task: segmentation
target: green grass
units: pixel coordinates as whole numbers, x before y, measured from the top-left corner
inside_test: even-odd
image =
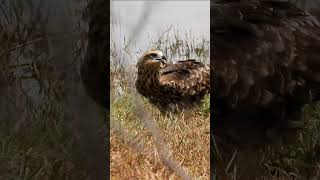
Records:
[[[279,151],[275,151],[270,154],[270,159],[264,163],[265,165],[274,171],[278,171],[285,175],[290,177],[294,177],[310,179],[316,176],[319,178],[320,150],[320,139],[319,141],[320,133],[320,113],[319,104],[315,104],[306,106],[305,111],[305,117],[304,117],[307,121],[305,128],[299,132],[296,144],[288,145],[284,147]]]
[[[29,79],[31,67],[31,63],[36,61],[47,62],[48,58],[46,51],[31,45],[10,51],[14,46],[32,41],[33,33],[37,33],[35,29],[30,30],[13,26],[13,29],[0,29],[10,35],[16,34],[16,36],[5,37],[5,33],[0,35],[1,46],[0,51],[0,91],[1,95],[0,100],[1,111],[0,128],[0,179],[85,179],[88,175],[87,169],[81,166],[80,160],[75,159],[74,143],[76,138],[73,131],[71,119],[66,111],[64,102],[59,99],[59,85],[56,77],[45,69],[39,69],[48,76],[37,80],[30,78],[34,81],[52,85],[50,89],[45,89],[39,95],[41,101],[37,104],[32,102],[26,89],[21,88],[21,79]],[[131,81],[134,74],[131,69],[124,66],[123,58],[125,53],[133,54],[127,49],[119,48],[119,46],[111,46],[111,82],[113,100],[111,104],[112,125],[110,141],[111,145],[111,170],[112,176],[119,179],[123,178],[136,177],[148,179],[155,178],[161,179],[165,178],[180,179],[176,172],[169,168],[161,158],[152,133],[137,116],[131,91],[133,91]],[[210,97],[208,96],[201,105],[192,112],[174,116],[162,116],[159,111],[143,99],[143,108],[152,116],[149,120],[155,123],[160,131],[160,135],[164,141],[171,158],[179,163],[191,175],[200,179],[208,179],[209,173],[209,157]],[[263,153],[269,157],[263,161],[265,168],[270,168],[274,172],[278,171],[278,177],[319,177],[320,170],[319,166],[320,162],[320,109],[318,104],[306,108],[305,115],[309,122],[299,136],[297,145],[286,147],[280,151],[272,151]],[[150,46],[145,48],[158,48],[165,52],[168,59],[177,59],[194,58],[207,63],[209,59],[209,39],[198,39],[192,36],[192,32],[180,32],[174,29],[170,29],[170,34],[166,29],[161,37],[152,37],[156,40],[150,39]],[[115,87],[123,87],[123,95],[116,98]],[[215,155],[210,158],[218,158],[225,153],[217,150]],[[21,72],[24,77],[18,76],[17,71]],[[28,63],[23,66],[15,66],[22,63]],[[35,91],[40,87],[32,87]],[[18,101],[23,100],[22,106]],[[25,58],[31,61],[24,62]]]
[[[200,106],[180,114],[175,114],[162,115],[158,109],[152,105],[140,95],[134,94],[135,89],[134,86],[136,68],[124,66],[125,57],[138,58],[128,49],[115,49],[118,47],[126,47],[125,44],[117,44],[113,41],[111,57],[111,88],[112,86],[111,95],[112,99],[111,104],[111,113],[112,117],[111,126],[111,177],[118,179],[124,179],[132,177],[137,177],[145,179],[155,178],[162,179],[179,179],[179,173],[181,176],[181,171],[185,171],[191,176],[200,179],[209,179],[209,142],[210,108],[209,95],[205,98]],[[188,58],[195,58],[199,60],[208,62],[209,41],[205,39],[198,40],[189,33],[181,33],[173,29],[168,29],[156,40],[150,39],[150,44],[144,51],[153,48],[157,48],[164,52],[165,56],[170,60],[180,60]],[[165,153],[171,160],[166,160],[160,153]],[[142,105],[135,104],[137,99],[142,99]],[[174,169],[175,164],[182,168],[180,170]],[[116,92],[121,88],[121,93]],[[155,130],[152,126],[156,126]]]

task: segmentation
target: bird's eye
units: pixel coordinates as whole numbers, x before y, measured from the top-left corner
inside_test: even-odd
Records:
[[[158,55],[154,53],[151,53],[150,56],[155,57]]]

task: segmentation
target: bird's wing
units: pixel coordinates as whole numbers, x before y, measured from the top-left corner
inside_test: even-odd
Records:
[[[320,77],[320,55],[319,51],[320,47],[320,23],[315,17],[305,12],[286,2],[273,0],[263,1],[235,1],[228,3],[222,1],[213,5],[210,12],[215,17],[211,21],[213,49],[214,87],[214,97],[216,101],[227,106],[233,108],[241,107],[245,104],[249,104],[259,106],[270,106],[276,101],[286,101],[293,104],[298,103],[302,104],[310,102],[310,99],[316,99],[311,96],[313,89],[319,89]]]
[[[179,61],[174,64],[168,64],[161,70],[160,83],[164,86],[175,90],[176,91],[185,95],[192,95],[208,93],[210,85],[210,70],[208,66],[194,60],[190,59],[191,60]]]

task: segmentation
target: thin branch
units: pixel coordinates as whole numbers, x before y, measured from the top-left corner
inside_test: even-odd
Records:
[[[68,33],[64,33],[62,37],[60,33],[59,33],[52,35],[48,36],[44,36],[39,38],[33,39],[29,41],[19,44],[15,45],[15,46],[8,49],[3,52],[2,53],[0,56],[1,57],[8,53],[16,50],[33,44],[49,38],[59,39],[64,40],[70,38],[79,36],[81,34]]]

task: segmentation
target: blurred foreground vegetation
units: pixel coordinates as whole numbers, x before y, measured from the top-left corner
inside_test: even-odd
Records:
[[[46,17],[41,15],[41,2],[38,7],[32,0],[13,0],[0,2],[0,115],[0,179],[84,179],[88,177],[88,170],[79,163],[83,159],[75,159],[73,154],[82,154],[74,148],[76,136],[73,131],[72,119],[66,110],[63,91],[63,81],[52,64],[50,45],[53,38],[62,34],[48,34]],[[113,127],[111,131],[111,154],[114,158],[111,159],[112,175],[119,178],[135,176],[149,178],[178,178],[176,174],[162,164],[158,154],[151,135],[134,113],[131,93],[133,85],[132,80],[134,73],[134,68],[124,66],[123,59],[127,54],[133,54],[126,49],[111,48],[111,58],[113,63],[111,69],[111,92],[112,98],[111,111]],[[172,156],[192,175],[204,179],[208,179],[209,171],[209,97],[207,97],[203,105],[190,114],[186,113],[176,116],[162,117],[157,110],[144,101],[144,107],[148,110],[159,127]],[[318,104],[306,108],[305,116],[310,120],[305,130],[299,134],[298,145],[286,147],[280,152],[269,151],[268,158],[261,163],[273,173],[269,176],[302,179],[319,179],[320,170],[320,128],[320,108]],[[197,41],[184,41],[184,36],[192,37],[192,33],[180,33],[174,30],[170,30],[174,35],[169,37],[167,32],[156,41],[150,42],[150,47],[156,47],[164,51],[169,59],[197,58],[207,63],[209,56],[209,40]],[[84,54],[84,48],[86,41],[86,30],[83,26],[83,22],[78,22],[74,28],[76,37],[73,42],[73,56],[75,65],[79,65]],[[84,10],[78,8],[75,13],[80,18]],[[132,168],[127,173],[123,172],[128,168]],[[110,47],[117,47],[112,42]],[[137,165],[134,170],[132,164]],[[64,34],[67,38],[70,34]],[[34,11],[32,15],[27,14]]]
[[[209,40],[207,39],[193,36],[192,32],[182,32],[172,26],[161,31],[159,37],[152,37],[147,40],[146,47],[141,50],[134,47],[126,48],[128,42],[118,42],[116,38],[111,38],[111,68],[110,66],[111,105],[111,178],[118,179],[140,178],[143,179],[179,179],[182,177],[195,177],[198,179],[209,179],[210,161],[209,145],[210,117],[210,109],[209,96],[205,99],[203,104],[193,110],[176,115],[162,116],[158,109],[149,104],[147,100],[136,94],[134,85],[136,72],[135,64],[144,51],[153,48],[161,49],[169,61],[173,61],[182,60],[188,58],[194,58],[205,63],[209,63]],[[142,99],[142,105],[136,105],[136,99]],[[163,140],[161,147],[157,144]],[[181,169],[175,169],[176,164]]]
[[[67,108],[65,90],[65,77],[61,75],[56,65],[60,58],[55,52],[58,42],[69,38],[73,45],[65,44],[65,48],[74,60],[74,66],[79,65],[84,54],[85,36],[78,35],[86,32],[81,23],[69,24],[71,26],[76,26],[75,31],[69,32],[52,33],[54,29],[47,29],[51,26],[48,20],[48,15],[44,7],[50,1],[14,0],[12,1],[1,1],[0,6],[0,108],[0,179],[85,179],[88,175],[88,170],[80,163],[86,158],[77,159],[82,152],[76,149],[76,136],[74,129],[73,118]],[[74,15],[76,20],[81,18],[84,9],[77,9]]]

